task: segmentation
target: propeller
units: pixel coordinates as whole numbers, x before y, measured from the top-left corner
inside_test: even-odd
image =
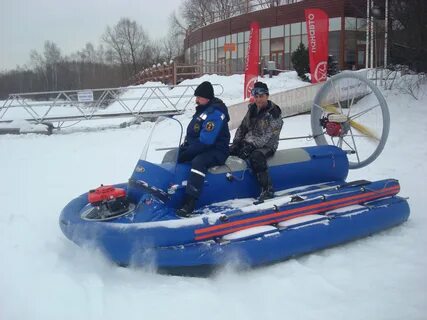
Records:
[[[360,123],[350,119],[348,119],[348,121],[351,127],[360,132],[360,133],[373,140],[377,143],[377,142],[381,140],[379,138],[372,130],[365,126]],[[322,109],[329,113],[340,114],[341,114],[336,106],[332,105],[325,105],[327,106],[322,106]]]

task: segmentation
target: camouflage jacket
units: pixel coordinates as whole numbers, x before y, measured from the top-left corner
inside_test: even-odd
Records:
[[[280,107],[279,107],[268,99],[268,106],[259,111],[255,103],[249,105],[248,110],[245,116],[235,134],[233,142],[233,146],[238,145],[244,142],[251,144],[256,148],[270,148],[274,153],[277,149],[281,130],[283,123]]]

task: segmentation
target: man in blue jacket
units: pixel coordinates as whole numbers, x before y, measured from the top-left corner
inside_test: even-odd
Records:
[[[187,162],[191,162],[191,171],[187,183],[184,202],[182,207],[177,211],[177,215],[184,217],[190,216],[194,209],[203,187],[205,175],[208,169],[214,166],[223,165],[229,155],[229,150],[230,134],[228,124],[230,119],[227,108],[223,102],[219,99],[214,97],[214,92],[211,82],[205,81],[197,87],[194,94],[196,97],[196,111],[192,119],[187,128],[185,141],[180,147],[178,158],[178,163]]]

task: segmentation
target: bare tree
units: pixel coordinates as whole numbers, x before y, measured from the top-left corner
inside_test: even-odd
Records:
[[[55,90],[58,86],[58,66],[62,59],[60,50],[58,46],[53,42],[49,41],[45,41],[44,46],[44,51],[42,55],[35,50],[30,51],[30,56],[31,64],[33,67],[35,72],[38,76],[45,84],[45,90]]]
[[[250,5],[250,0],[185,0],[181,7],[181,13],[190,30],[207,25],[216,21],[227,19],[234,16],[247,12]]]
[[[139,68],[143,64],[143,60],[149,50],[150,44],[149,38],[142,28],[136,22],[127,18],[123,18],[112,28],[108,26],[102,38],[107,45],[114,53],[116,58],[120,63],[125,73],[126,78],[137,73]]]
[[[427,52],[427,26],[425,19],[427,12],[427,4],[425,0],[391,0],[389,5],[390,11],[391,25],[389,37],[390,37],[390,56],[393,63],[398,64],[407,64],[412,69],[419,72],[427,72],[427,62],[426,58]],[[382,3],[379,4],[381,8]]]
[[[43,81],[45,85],[45,89],[48,89],[48,80],[46,70],[46,64],[45,60],[42,55],[35,50],[30,51],[30,58],[31,64],[36,75]]]
[[[153,41],[151,45],[151,59],[150,59],[152,63],[158,63],[163,60],[164,60],[163,54],[162,45],[161,41]]]
[[[247,12],[248,2],[249,1],[241,0],[213,0],[216,10],[215,14],[215,18],[221,20],[227,19],[234,16],[245,13]]]
[[[263,9],[270,8],[293,3],[299,2],[302,0],[250,0],[249,2],[252,9],[249,11],[254,11]]]
[[[181,22],[177,15],[175,11],[169,16],[169,26],[168,37],[179,37],[183,39],[186,35],[188,31],[188,26],[184,24],[186,23]]]
[[[171,34],[170,34],[162,40],[162,55],[165,61],[167,62],[171,60],[173,60],[182,62],[184,59],[184,53],[183,40],[178,37],[171,36],[173,35]]]
[[[45,59],[48,78],[51,86],[47,89],[57,90],[58,86],[58,65],[61,61],[61,53],[59,47],[53,42],[49,41],[45,41],[44,46],[44,55]]]
[[[162,47],[163,57],[166,62],[173,60],[183,62],[184,60],[184,39],[188,32],[188,28],[179,19],[174,11],[169,17],[169,28],[167,36],[161,40]]]
[[[215,9],[213,5],[213,1],[205,0],[185,0],[181,8],[183,18],[184,18],[188,25],[191,30],[201,26],[205,26],[212,22],[213,22],[213,18]]]

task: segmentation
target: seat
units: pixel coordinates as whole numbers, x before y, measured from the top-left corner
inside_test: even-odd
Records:
[[[305,161],[309,161],[311,158],[307,151],[302,148],[294,148],[292,149],[285,149],[276,151],[273,157],[269,158],[267,162],[269,167],[271,167],[286,164],[301,162]],[[227,159],[225,164],[221,166],[216,166],[209,169],[209,172],[213,174],[221,174],[229,172],[242,171],[247,169],[247,165],[246,161],[239,158],[235,156],[229,156]]]

